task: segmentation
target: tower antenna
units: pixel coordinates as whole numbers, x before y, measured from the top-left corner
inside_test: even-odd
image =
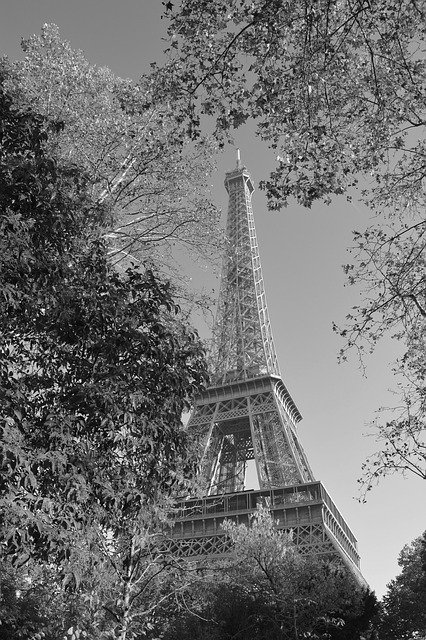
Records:
[[[237,169],[240,169],[241,167],[241,162],[240,149],[237,149]]]

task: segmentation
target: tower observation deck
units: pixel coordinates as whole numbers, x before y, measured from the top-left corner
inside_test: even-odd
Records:
[[[297,425],[301,416],[281,377],[268,313],[251,201],[254,188],[248,171],[238,159],[236,169],[226,174],[225,185],[229,198],[226,233],[227,243],[224,258],[211,357],[211,386],[198,398],[188,426],[204,444],[201,474],[205,488],[205,497],[182,500],[178,506],[179,511],[168,543],[170,551],[187,557],[228,555],[232,544],[221,529],[224,518],[249,525],[250,516],[260,503],[270,509],[279,529],[290,532],[294,543],[302,554],[323,554],[340,558],[361,583],[366,584],[359,570],[359,558],[356,539],[322,484],[315,479],[299,439]],[[254,488],[248,489],[249,480]]]

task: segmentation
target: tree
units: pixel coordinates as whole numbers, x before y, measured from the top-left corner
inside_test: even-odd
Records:
[[[272,637],[276,637],[345,638],[358,637],[349,624],[348,635],[345,628],[347,622],[352,622],[363,614],[364,600],[368,593],[364,592],[344,567],[337,563],[312,556],[302,557],[291,542],[291,537],[275,529],[272,514],[264,508],[260,508],[253,518],[250,527],[229,522],[225,528],[234,543],[238,569],[237,582],[241,571],[243,576],[240,584],[249,584],[253,591],[262,595],[271,608],[272,614]],[[362,630],[367,631],[369,619]]]
[[[221,243],[218,214],[211,201],[207,185],[208,175],[213,170],[214,144],[204,137],[193,143],[185,128],[176,116],[171,100],[159,101],[154,98],[149,75],[136,82],[116,77],[109,69],[92,66],[80,51],[73,50],[69,43],[61,39],[58,28],[54,25],[44,25],[40,36],[34,36],[23,42],[24,60],[11,63],[12,71],[7,81],[7,89],[21,105],[26,105],[51,121],[60,121],[65,125],[59,134],[49,141],[49,153],[56,159],[78,165],[90,179],[93,205],[108,205],[109,217],[104,220],[104,236],[108,241],[110,259],[124,268],[132,262],[145,262],[147,258],[168,277],[172,276],[175,282],[188,283],[178,266],[190,256],[193,260],[214,261]]]
[[[19,566],[35,561],[56,567],[64,588],[77,590],[91,576],[106,574],[102,588],[111,583],[111,565],[115,570],[115,625],[112,632],[123,640],[131,637],[130,612],[136,579],[140,596],[149,592],[141,587],[141,570],[149,578],[155,570],[151,554],[140,569],[148,538],[161,530],[174,491],[187,489],[197,466],[191,441],[180,417],[207,380],[204,352],[196,333],[184,323],[169,283],[159,279],[152,271],[130,268],[119,274],[110,264],[102,232],[110,209],[92,197],[90,178],[78,166],[60,160],[49,152],[63,127],[16,103],[1,81],[0,86],[1,137],[0,176],[1,274],[0,291],[3,301],[0,311],[1,476],[0,493],[2,555]],[[168,560],[157,551],[157,571],[171,573]],[[99,607],[104,610],[108,603],[100,599]]]
[[[424,221],[403,220],[398,217],[381,226],[377,225],[363,233],[355,233],[355,263],[345,267],[349,283],[364,287],[366,297],[362,304],[354,308],[347,318],[347,327],[336,329],[347,342],[340,354],[342,360],[346,360],[348,351],[356,349],[362,366],[365,352],[373,350],[378,340],[387,333],[405,343],[405,352],[393,367],[398,383],[398,406],[380,409],[373,425],[379,449],[363,465],[364,474],[360,481],[364,496],[381,477],[396,472],[404,474],[410,473],[426,480],[426,390],[425,386],[426,372],[426,290],[425,286],[426,250],[426,226]]]
[[[380,476],[400,469],[426,479],[425,456],[426,446],[424,368],[426,312],[425,255],[426,251],[425,192],[425,111],[424,90],[426,65],[424,47],[426,9],[423,0],[382,0],[372,3],[367,0],[299,0],[290,3],[279,0],[213,1],[186,0],[175,7],[167,2],[166,13],[169,17],[170,56],[167,69],[158,69],[158,91],[163,87],[180,101],[188,121],[202,114],[213,119],[219,140],[250,119],[257,125],[257,135],[271,147],[278,161],[270,177],[262,181],[271,209],[280,209],[293,199],[309,208],[314,201],[346,193],[350,199],[359,185],[358,196],[375,212],[379,222],[364,233],[355,233],[354,262],[346,267],[349,283],[362,286],[366,299],[348,315],[346,326],[337,329],[345,339],[342,356],[355,349],[361,355],[386,332],[405,343],[406,353],[396,367],[403,387],[399,409],[378,421],[379,452],[366,465],[366,489]]]
[[[426,533],[404,547],[399,556],[398,563],[401,568],[401,573],[388,584],[388,590],[383,599],[384,612],[381,623],[381,637],[391,640],[407,640],[426,636],[426,611],[425,607],[426,597]]]

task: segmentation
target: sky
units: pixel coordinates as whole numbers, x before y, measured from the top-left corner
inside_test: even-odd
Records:
[[[401,548],[424,532],[426,506],[424,481],[399,475],[386,478],[368,494],[367,504],[359,503],[358,481],[363,460],[376,449],[368,424],[379,407],[393,405],[394,399],[389,389],[396,388],[390,365],[398,353],[398,345],[384,340],[366,362],[366,375],[362,374],[356,359],[338,365],[337,354],[342,344],[332,329],[332,322],[342,323],[350,308],[359,303],[361,293],[352,287],[346,287],[342,266],[349,261],[348,249],[353,229],[363,230],[372,220],[372,215],[360,203],[348,204],[344,198],[334,200],[329,207],[318,203],[309,211],[293,205],[280,212],[268,213],[264,194],[257,189],[252,198],[269,311],[275,344],[283,379],[303,417],[299,427],[299,436],[316,478],[322,482],[358,540],[362,571],[371,588],[381,597],[386,592],[386,584],[399,572],[397,558]],[[162,0],[4,0],[0,4],[0,55],[6,54],[11,60],[21,57],[20,40],[40,31],[43,22],[53,22],[59,26],[63,38],[69,40],[74,48],[82,49],[91,63],[109,67],[118,76],[135,78],[147,71],[152,61],[161,61],[166,23],[161,17]],[[241,149],[242,162],[250,172],[255,186],[274,165],[274,154],[258,142],[249,127],[235,135],[235,145]],[[217,205],[226,211],[227,197],[223,184],[225,172],[234,168],[236,160],[235,148],[229,146],[218,159],[218,169],[212,178],[212,191]],[[207,269],[193,276],[208,287],[212,285],[212,276]]]

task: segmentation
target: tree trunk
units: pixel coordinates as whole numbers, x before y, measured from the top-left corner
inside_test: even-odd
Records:
[[[132,537],[129,563],[124,581],[122,611],[123,609],[121,632],[120,630],[119,640],[126,640],[130,621],[130,606],[131,584],[133,569],[135,546],[134,541],[134,537]]]

